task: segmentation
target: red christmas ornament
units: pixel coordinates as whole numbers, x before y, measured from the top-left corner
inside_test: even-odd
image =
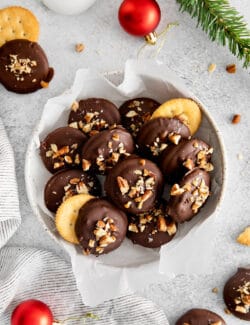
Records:
[[[53,316],[51,311],[49,307],[44,303],[38,300],[28,300],[19,304],[15,309],[12,314],[11,319],[11,325],[52,325],[53,323]]]
[[[126,32],[135,36],[145,36],[147,41],[148,41],[147,37],[151,37],[155,38],[156,36],[155,32],[154,32],[160,21],[161,16],[161,12],[158,3],[154,0],[124,0],[121,5],[119,9],[118,18],[119,16],[119,22]]]

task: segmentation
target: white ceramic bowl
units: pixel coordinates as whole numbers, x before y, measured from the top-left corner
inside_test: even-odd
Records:
[[[204,106],[178,79],[173,73],[162,66],[154,65],[150,68],[150,63],[141,63],[133,61],[125,66],[125,80],[120,84],[123,78],[123,73],[114,73],[106,74],[106,79],[92,71],[86,70],[79,70],[76,75],[75,81],[71,89],[60,96],[49,100],[45,107],[40,121],[35,130],[27,151],[25,170],[26,187],[28,196],[32,209],[50,235],[63,246],[70,255],[79,290],[86,303],[94,305],[126,293],[128,288],[134,291],[144,288],[147,284],[164,280],[164,275],[170,274],[197,273],[209,274],[209,253],[211,249],[211,239],[214,235],[214,218],[218,213],[225,186],[225,158],[224,147],[218,130],[208,110]],[[126,239],[118,250],[97,258],[93,256],[84,257],[78,247],[67,243],[61,239],[56,230],[53,215],[45,207],[43,194],[45,185],[51,175],[45,168],[39,155],[40,141],[50,132],[56,128],[67,124],[67,119],[72,101],[88,97],[104,97],[115,103],[119,107],[127,98],[144,97],[151,97],[162,103],[170,98],[183,97],[191,97],[199,103],[203,117],[197,136],[210,144],[215,150],[213,154],[213,162],[215,169],[212,173],[212,194],[205,206],[193,220],[180,226],[174,239],[168,244],[163,246],[159,249],[148,249],[135,245]],[[96,283],[96,291],[86,289],[89,283]],[[84,280],[81,270],[85,270]],[[185,259],[185,265],[179,261]],[[113,284],[110,291],[111,280]]]
[[[42,0],[45,5],[50,9],[60,14],[67,15],[76,15],[81,13],[85,11],[91,6],[95,3],[96,0]]]

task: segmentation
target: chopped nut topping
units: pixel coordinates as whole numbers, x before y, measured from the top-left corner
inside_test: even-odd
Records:
[[[139,202],[138,207],[138,209],[142,209],[144,202],[145,202],[152,196],[153,192],[150,190],[146,190],[144,194],[142,196],[135,199],[134,200],[135,202]]]
[[[119,141],[120,137],[118,133],[115,133],[112,135],[112,139],[115,141]]]
[[[79,183],[80,179],[78,178],[74,178],[70,179],[69,183],[73,185],[75,185]]]
[[[91,249],[92,248],[95,246],[95,241],[91,239],[90,238],[88,245]]]
[[[43,80],[40,82],[40,86],[43,88],[48,88],[49,86],[49,82],[47,82]]]
[[[174,184],[171,189],[170,194],[171,196],[175,196],[180,195],[185,192],[185,189],[180,187],[179,184]]]
[[[104,229],[106,225],[104,221],[100,220],[97,222],[97,227],[102,228]]]
[[[97,241],[98,240],[103,236],[106,235],[106,231],[104,229],[97,226],[97,228],[93,231],[95,232],[93,232],[96,237]]]
[[[209,188],[205,183],[204,179],[201,179],[201,181],[198,177],[195,181],[196,187],[197,187],[192,193],[192,197],[193,195],[194,202],[192,206],[192,209],[194,213],[197,213],[199,209],[205,202],[209,195]],[[194,185],[194,182],[193,183]]]
[[[163,216],[159,216],[158,219],[157,225],[158,229],[158,231],[163,232],[167,232],[167,224],[165,218]]]
[[[238,124],[239,123],[241,119],[241,115],[239,114],[235,114],[232,119],[232,124]]]
[[[52,151],[55,153],[58,151],[58,148],[56,144],[51,144],[50,146]]]
[[[124,207],[127,209],[131,207],[132,203],[132,201],[128,201],[128,202],[124,204]]]
[[[113,219],[106,217],[102,220],[98,220],[96,223],[95,229],[94,229],[93,233],[95,237],[95,240],[90,239],[88,245],[90,248],[94,248],[96,244],[95,252],[99,254],[101,254],[104,252],[104,248],[113,243],[116,241],[116,237],[114,236],[114,232],[118,230],[114,223]]]
[[[67,164],[72,164],[72,162],[73,162],[71,157],[67,155],[63,157],[65,158],[64,159]]]
[[[52,150],[51,150],[47,151],[46,152],[46,157],[50,158],[51,156],[52,158],[53,152]]]
[[[85,159],[82,159],[82,167],[83,171],[88,171],[89,170],[91,166],[91,162]]]
[[[18,55],[9,54],[10,60],[10,64],[5,66],[6,70],[10,70],[15,76],[18,81],[24,81],[24,77],[21,76],[24,74],[30,74],[32,71],[32,67],[33,67],[37,66],[37,62],[35,60],[31,60],[28,58],[23,59],[19,58],[18,59]]]
[[[143,159],[142,159],[139,161],[140,165],[144,166],[146,163],[147,162]]]
[[[122,194],[123,195],[127,193],[128,193],[130,187],[129,186],[128,181],[124,178],[120,176],[118,176],[117,179],[117,181],[120,191]]]
[[[71,110],[75,112],[78,110],[79,106],[79,102],[75,101],[74,101],[71,106]],[[76,121],[75,123],[77,123]]]
[[[246,282],[237,289],[237,292],[239,292],[239,295],[236,299],[236,304],[235,311],[239,312],[240,313],[249,313],[250,311],[250,281],[248,282]]]
[[[69,124],[69,128],[70,127],[77,129],[78,129],[78,123],[77,122],[73,122]]]
[[[199,146],[199,144],[196,140],[193,144],[194,149],[195,148],[198,148]]]
[[[138,115],[138,113],[133,110],[130,110],[126,115],[126,117],[131,118],[132,118]]]
[[[99,242],[99,246],[102,247],[106,247],[110,244],[116,241],[116,237],[107,235],[104,235],[104,236],[100,238]]]
[[[80,53],[81,52],[83,51],[85,47],[84,46],[82,43],[79,43],[75,45],[75,48],[76,52]]]
[[[168,139],[173,143],[177,145],[181,139],[181,135],[179,134],[172,133],[168,135]]]
[[[80,156],[81,155],[77,154],[76,153],[74,163],[78,165],[80,164]]]
[[[76,187],[76,190],[78,194],[88,194],[89,192],[89,191],[85,183],[83,182],[79,182]]]
[[[129,223],[128,229],[129,231],[137,233],[139,232],[138,227],[137,228],[136,224],[131,223],[130,225]]]
[[[166,149],[168,145],[165,143],[161,141],[159,137],[157,137],[153,143],[153,145],[147,145],[147,148],[148,146],[151,152],[152,152],[153,156],[157,156],[161,154],[162,151]]]
[[[96,253],[101,254],[104,252],[104,248],[98,247],[96,247]]]
[[[248,312],[245,307],[241,306],[237,306],[235,307],[235,311],[237,311],[237,312],[246,314]]]
[[[187,160],[183,162],[183,166],[187,168],[188,170],[192,170],[195,166],[194,161],[192,159],[188,158]]]
[[[64,166],[64,162],[55,162],[53,166],[54,169],[57,169],[63,166]]]
[[[169,235],[170,236],[174,235],[177,231],[177,228],[175,222],[173,222],[167,225],[167,231]]]
[[[54,152],[53,156],[51,157],[54,159],[69,153],[69,146],[64,146],[58,150],[56,152],[55,149],[56,148],[58,147],[56,145],[53,145],[53,149],[51,144],[51,148]]]
[[[236,71],[236,65],[234,64],[230,64],[226,66],[226,71],[229,73],[235,73]]]

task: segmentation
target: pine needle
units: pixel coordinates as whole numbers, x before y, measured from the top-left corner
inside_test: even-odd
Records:
[[[227,0],[176,0],[180,5],[180,11],[186,11],[193,17],[197,17],[197,26],[201,26],[202,28],[208,35],[212,41],[217,41],[224,46],[228,45],[230,51],[236,56],[243,61],[243,66],[246,68],[250,66],[250,31],[242,16],[238,13],[236,9],[230,6]]]

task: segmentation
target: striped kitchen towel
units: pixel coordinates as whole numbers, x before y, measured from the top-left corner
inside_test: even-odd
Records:
[[[65,318],[75,317],[79,319],[66,322],[65,325],[87,324],[106,325],[169,325],[164,312],[152,302],[140,297],[133,295],[127,295],[104,303],[94,308],[85,306],[82,302],[80,294],[77,289],[75,281],[70,264],[49,252],[30,248],[3,247],[0,252],[0,325],[10,325],[10,317],[13,310],[20,302],[29,299],[38,299],[49,305],[53,313],[55,320],[63,321]],[[99,317],[98,320],[91,319],[81,320],[78,317],[89,312]],[[84,277],[84,269],[82,275]]]
[[[14,156],[13,151],[5,131],[3,123],[0,118],[0,248],[5,245],[5,244],[18,228],[21,222],[21,218],[19,208],[18,194],[15,171],[15,167]]]

